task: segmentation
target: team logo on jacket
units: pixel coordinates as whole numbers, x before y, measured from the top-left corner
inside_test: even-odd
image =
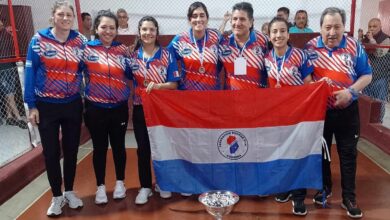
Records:
[[[353,65],[352,59],[351,55],[347,53],[344,53],[340,55],[342,59],[347,67],[352,67]]]
[[[87,56],[87,60],[91,62],[98,62],[99,60],[99,56],[97,54],[93,53],[92,53]]]
[[[121,64],[122,67],[125,67],[126,65],[126,58],[124,56],[120,55],[117,57],[117,62]]]
[[[295,66],[294,66],[290,68],[289,71],[291,75],[295,77],[299,77],[300,79],[300,74],[297,67]]]
[[[83,51],[79,48],[77,47],[73,47],[72,50],[73,55],[80,59],[82,56]]]
[[[218,49],[216,45],[212,45],[210,48],[210,49],[216,57],[218,54]]]
[[[232,54],[232,51],[228,46],[224,45],[221,50],[221,56],[226,57]]]
[[[131,70],[135,72],[136,71],[140,69],[140,65],[138,63],[136,59],[132,58],[130,58],[130,62],[129,60],[130,64]]]
[[[271,62],[267,59],[265,59],[265,63],[266,71],[269,72],[271,71]]]
[[[315,60],[318,59],[319,55],[318,57],[318,53],[313,49],[311,48],[307,50],[307,53],[309,57],[311,60]]]
[[[218,149],[221,155],[226,158],[232,160],[237,160],[245,156],[248,150],[248,141],[247,139],[241,132],[233,130],[223,132],[218,139],[217,144]]]
[[[183,56],[190,56],[192,52],[192,49],[186,44],[184,44],[180,51],[180,54]]]
[[[167,74],[167,70],[166,67],[162,66],[159,66],[158,69],[160,75],[166,75]]]
[[[45,44],[45,48],[43,54],[45,57],[51,59],[49,58],[54,58],[56,56],[58,52],[55,50],[51,44]]]
[[[263,56],[263,52],[261,47],[259,46],[254,46],[252,49],[253,53],[258,56]]]

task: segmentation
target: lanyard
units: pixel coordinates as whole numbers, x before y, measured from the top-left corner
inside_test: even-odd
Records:
[[[283,70],[284,65],[287,54],[288,48],[290,47],[287,47],[287,48],[283,56],[283,57],[280,68],[279,67],[277,60],[277,57],[275,53],[275,50],[272,51],[273,58],[275,62],[277,72],[276,77],[277,82],[276,86],[277,88],[281,87],[280,82],[280,77],[281,73]]]
[[[148,63],[154,56],[157,50],[156,49],[155,47],[153,50],[152,55],[148,58],[145,59],[145,52],[143,47],[142,50],[142,61],[145,62],[145,68],[143,72],[142,70],[144,77],[144,82],[145,88],[149,82],[148,83],[147,76],[147,68],[148,70],[147,66],[149,65]]]
[[[242,57],[242,55],[246,47],[246,46],[250,39],[250,36],[247,41],[245,43],[243,47],[239,53],[239,57]],[[237,43],[235,39],[234,41],[236,48],[239,48]]]
[[[193,32],[195,31],[192,30],[193,39],[195,43],[195,46],[199,54],[200,59],[200,63],[202,67],[203,65],[203,61],[205,48],[206,38],[206,31],[208,30],[205,30],[205,33],[203,39],[203,45],[202,52],[200,52],[200,48],[198,48],[197,41]]]

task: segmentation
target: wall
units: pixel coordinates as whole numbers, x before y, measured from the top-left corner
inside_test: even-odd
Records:
[[[361,4],[359,8],[357,5],[356,14],[357,12],[357,17],[355,25],[355,29],[354,36],[357,36],[357,32],[359,28],[362,28],[365,34],[367,32],[367,28],[369,20],[372,18],[378,17],[378,13],[379,5],[380,0],[361,0]]]
[[[379,18],[381,19],[382,25],[382,30],[389,35],[390,35],[390,0],[381,0],[379,4]]]

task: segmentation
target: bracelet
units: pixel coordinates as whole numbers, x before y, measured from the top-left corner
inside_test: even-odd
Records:
[[[351,94],[352,95],[352,99],[354,100],[358,98],[359,94],[354,88],[350,87],[349,86],[348,90]]]

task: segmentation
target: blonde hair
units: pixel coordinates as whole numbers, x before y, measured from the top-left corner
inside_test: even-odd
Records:
[[[58,9],[61,7],[69,7],[73,13],[74,17],[75,15],[74,7],[68,2],[70,1],[64,0],[58,0],[60,1],[55,1],[54,5],[53,3],[51,14],[53,16],[49,19],[49,23],[52,25],[54,25],[53,17],[57,10]]]
[[[52,9],[52,15],[53,17],[57,9],[64,6],[65,7],[69,7],[72,11],[75,16],[75,14],[74,7],[68,2],[70,1],[62,0],[58,0],[60,1],[56,1],[53,6]]]

